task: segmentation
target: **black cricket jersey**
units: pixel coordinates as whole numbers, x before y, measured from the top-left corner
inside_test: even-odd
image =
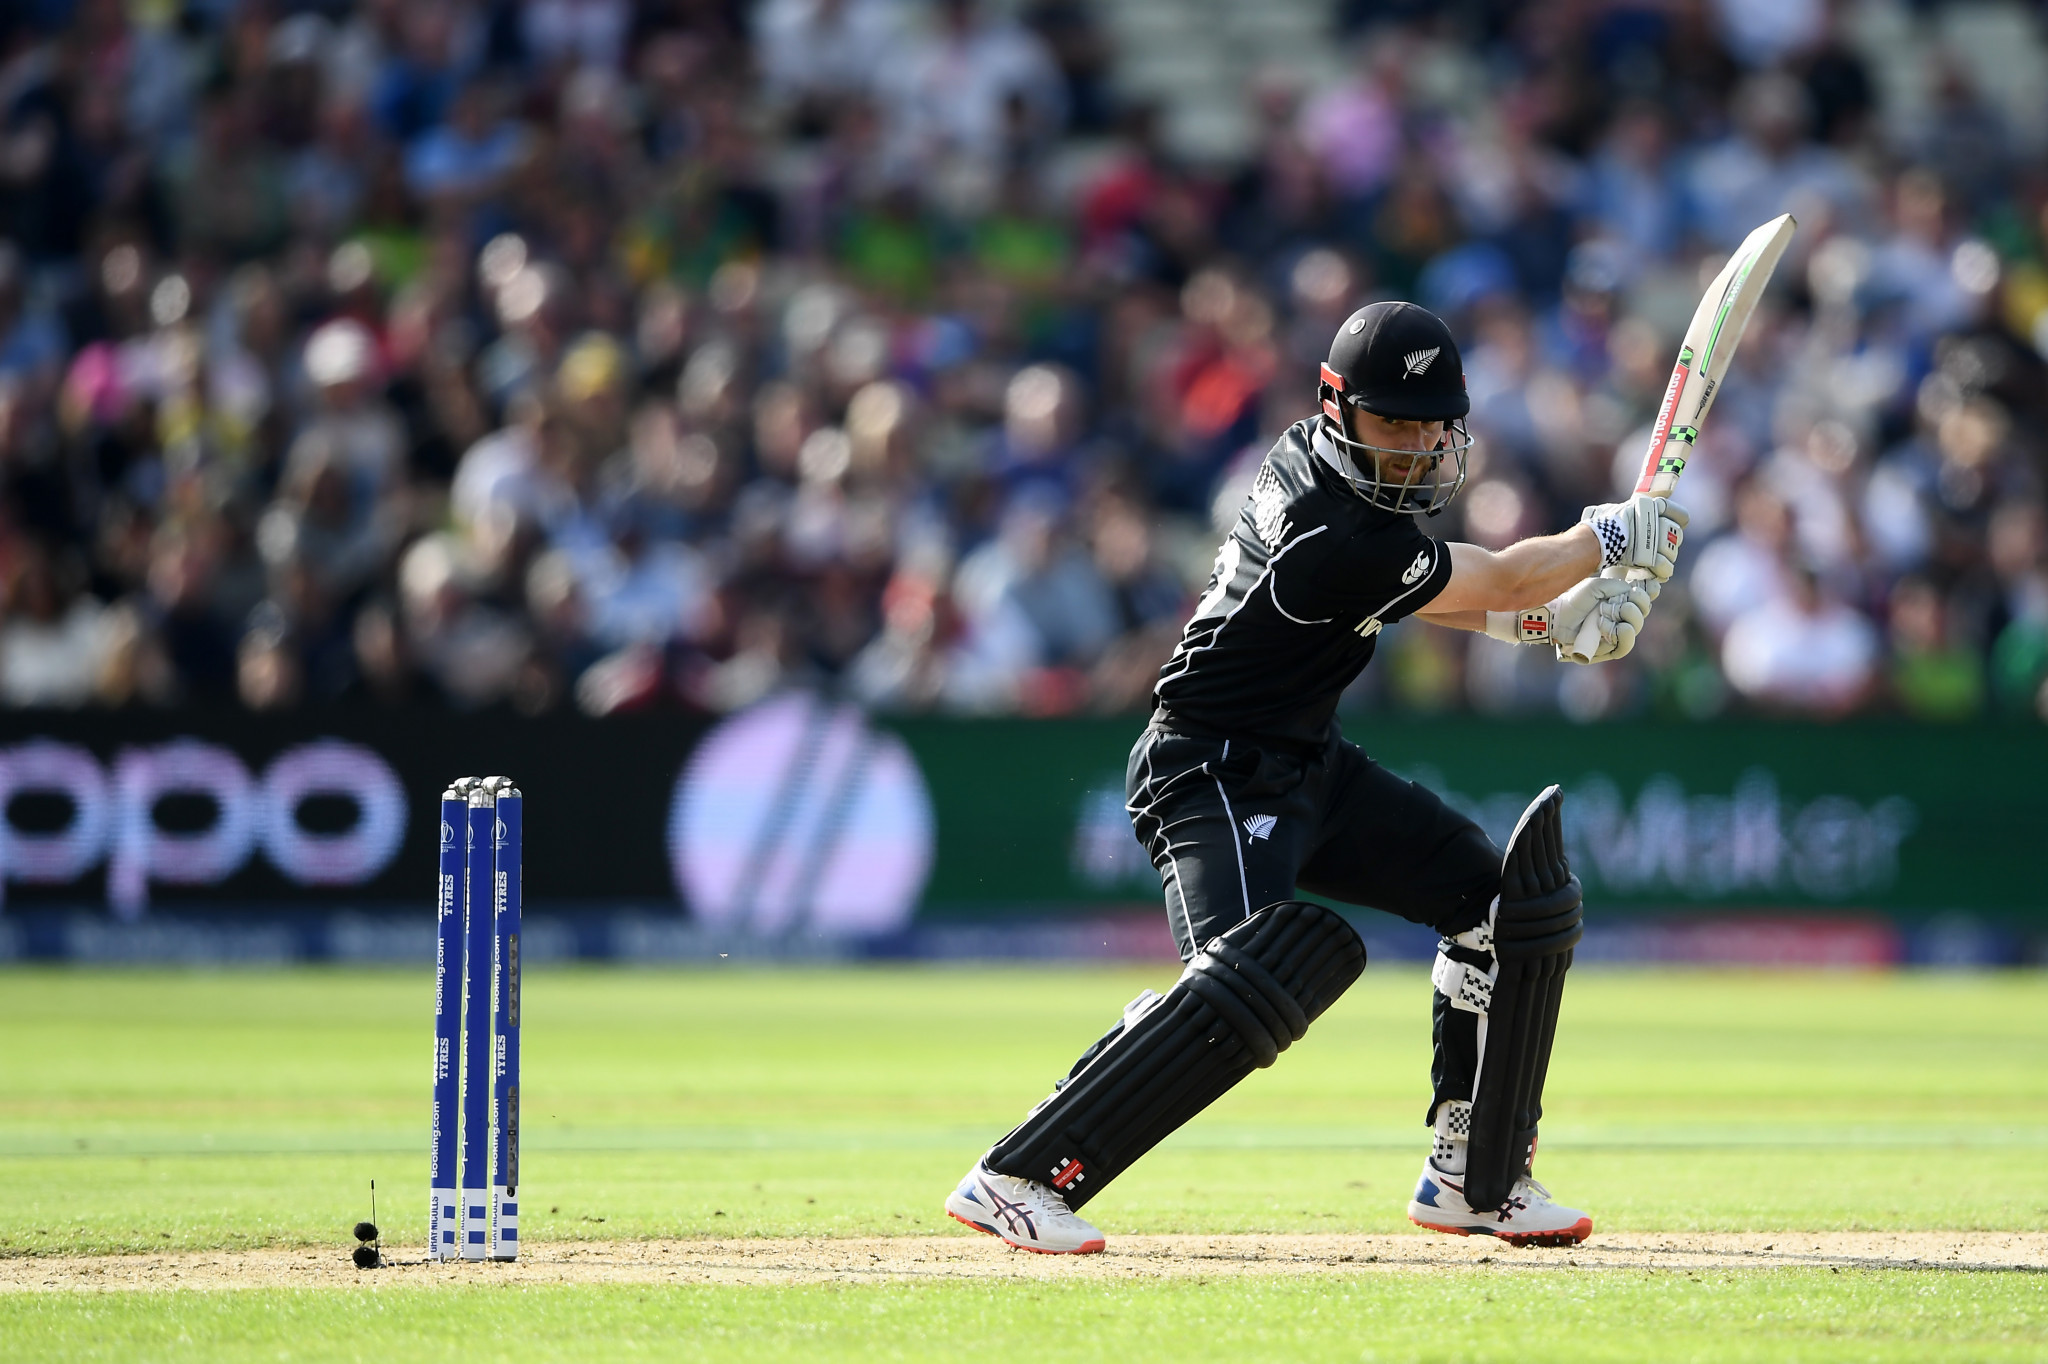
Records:
[[[1313,449],[1320,421],[1312,417],[1289,428],[1269,451],[1229,537],[1222,544],[1208,586],[1154,690],[1161,725],[1180,732],[1261,739],[1308,747],[1324,743],[1340,695],[1372,658],[1381,628],[1426,606],[1447,585],[1452,567],[1447,545],[1421,532],[1415,514],[1379,509],[1351,490]]]

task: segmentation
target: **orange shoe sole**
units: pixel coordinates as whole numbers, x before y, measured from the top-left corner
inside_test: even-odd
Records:
[[[1591,1218],[1582,1218],[1571,1227],[1554,1231],[1513,1234],[1480,1229],[1440,1225],[1424,1222],[1411,1216],[1409,1220],[1414,1224],[1425,1229],[1457,1236],[1482,1236],[1503,1241],[1516,1246],[1564,1246],[1579,1244],[1589,1237],[1593,1229]]]
[[[1013,1248],[1037,1254],[1056,1255],[1090,1254],[1103,1252],[1106,1247],[1106,1241],[1102,1239],[1091,1240],[1072,1250],[1063,1250],[1020,1244],[1005,1237],[990,1227],[962,1217],[948,1209],[946,1214],[957,1222],[1002,1241]]]

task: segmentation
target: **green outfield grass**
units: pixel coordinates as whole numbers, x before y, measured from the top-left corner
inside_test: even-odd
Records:
[[[530,1364],[599,1359],[782,1360],[855,1357],[932,1360],[1105,1360],[1600,1361],[1618,1364],[1682,1361],[2039,1361],[2047,1318],[2039,1279],[2019,1275],[1935,1276],[1905,1272],[1832,1273],[1805,1269],[1741,1274],[1620,1273],[1568,1277],[1481,1271],[1315,1280],[754,1288],[556,1287],[136,1294],[70,1293],[0,1301],[0,1341],[14,1340],[7,1357],[25,1364],[201,1358],[213,1361],[464,1359]]]
[[[1926,1358],[1933,1340],[1968,1357],[2038,1357],[2048,1346],[2048,1281],[2038,1275],[1780,1271],[1739,1274],[1512,1276],[1476,1270],[1329,1280],[660,1290],[652,1287],[0,1296],[0,1353],[10,1358],[279,1357],[396,1357],[405,1338],[440,1353],[472,1316],[524,1342],[509,1358],[575,1358],[596,1322],[619,1322],[615,1353],[793,1354],[815,1349],[958,1355],[984,1330],[1036,1337],[1040,1353],[1126,1353],[1193,1314],[1217,1321],[1215,1351],[1243,1355],[1251,1340],[1293,1357],[1481,1357],[1530,1347],[1462,1307],[1449,1327],[1434,1312],[1460,1282],[1539,1310],[1546,1338],[1582,1357]],[[522,1232],[529,1241],[652,1236],[929,1233],[958,1230],[938,1210],[949,1185],[1141,986],[1165,987],[1173,969],[529,970],[526,988]],[[1600,1230],[2037,1230],[2048,1226],[2048,982],[2032,973],[1962,976],[1583,971],[1574,973],[1552,1073],[1539,1172],[1562,1199],[1593,1210]],[[389,1247],[424,1241],[429,1000],[424,972],[189,973],[0,971],[0,1256],[309,1244],[344,1249],[375,1178]],[[1396,1231],[1426,1140],[1428,979],[1420,969],[1374,969],[1272,1070],[1256,1076],[1089,1205],[1105,1231]]]

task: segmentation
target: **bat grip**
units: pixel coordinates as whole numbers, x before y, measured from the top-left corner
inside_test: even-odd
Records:
[[[1600,642],[1598,623],[1595,616],[1589,615],[1571,649],[1572,656],[1584,661],[1590,661],[1598,649]]]

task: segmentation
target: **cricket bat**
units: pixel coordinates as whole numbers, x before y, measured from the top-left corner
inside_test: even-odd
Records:
[[[1798,224],[1790,214],[1783,214],[1749,233],[1707,289],[1687,329],[1646,449],[1634,492],[1668,497],[1674,491],[1720,384],[1731,365],[1748,322]],[[1600,644],[1597,621],[1589,617],[1570,650],[1574,657],[1588,661]],[[1648,576],[1647,569],[1631,568],[1626,576],[1637,581]]]

